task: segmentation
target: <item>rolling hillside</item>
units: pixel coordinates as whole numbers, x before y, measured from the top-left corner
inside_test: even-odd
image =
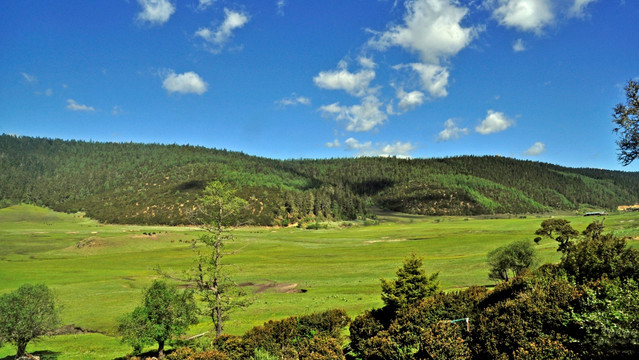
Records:
[[[200,192],[209,181],[218,180],[231,183],[239,189],[239,194],[254,205],[244,216],[257,225],[278,225],[320,219],[352,219],[365,216],[370,205],[408,213],[435,215],[470,215],[503,213],[524,214],[556,210],[613,209],[617,206],[639,202],[639,173],[588,169],[567,168],[549,164],[493,156],[434,159],[361,158],[310,160],[276,160],[246,155],[242,153],[191,146],[124,143],[102,143],[0,135],[0,207],[20,203],[31,203],[66,212],[84,211],[90,216],[103,222],[139,224],[188,224],[188,214]]]

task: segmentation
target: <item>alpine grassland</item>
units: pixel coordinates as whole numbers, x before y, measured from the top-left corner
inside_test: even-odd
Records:
[[[376,219],[322,223],[309,227],[239,227],[234,230],[235,241],[228,245],[228,251],[238,251],[225,258],[231,269],[233,279],[246,290],[253,301],[249,307],[232,312],[226,326],[226,333],[240,334],[269,320],[339,308],[353,317],[368,309],[381,307],[380,278],[391,278],[403,259],[413,253],[423,256],[425,269],[430,273],[438,272],[442,288],[447,291],[478,285],[492,286],[486,257],[489,252],[516,240],[533,239],[540,223],[552,215],[502,216],[421,216],[377,211]],[[43,283],[52,289],[61,308],[61,334],[28,345],[27,351],[39,355],[44,359],[114,359],[130,353],[130,347],[121,343],[116,332],[118,318],[133,310],[143,297],[144,289],[161,276],[156,272],[158,267],[167,272],[179,273],[191,267],[194,257],[191,240],[199,235],[199,228],[183,226],[108,225],[88,218],[81,213],[66,214],[31,205],[15,205],[0,210],[0,294],[8,293],[27,283]],[[605,221],[606,229],[621,237],[628,237],[630,247],[639,247],[639,212],[607,214]],[[545,239],[535,245],[540,263],[557,262],[560,258],[555,241]],[[561,214],[576,229],[583,230],[594,219],[573,214]],[[189,336],[213,329],[210,318],[202,317],[199,324],[188,329]],[[6,344],[0,350],[0,359],[11,359],[16,349]]]

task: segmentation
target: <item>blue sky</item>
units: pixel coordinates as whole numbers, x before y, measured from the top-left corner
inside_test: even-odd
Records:
[[[636,170],[637,164],[624,168],[618,164],[611,118],[612,106],[624,100],[623,86],[628,79],[639,78],[639,2],[632,0],[387,0],[94,0],[4,0],[0,4],[0,133],[67,139],[200,145],[283,159],[391,155],[417,158],[462,155],[499,155],[578,167]]]

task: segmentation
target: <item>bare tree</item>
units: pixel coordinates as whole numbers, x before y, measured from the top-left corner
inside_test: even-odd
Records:
[[[225,184],[218,181],[213,181],[208,184],[199,200],[194,216],[195,223],[205,232],[197,238],[192,240],[192,246],[197,255],[193,266],[188,273],[188,279],[194,282],[198,291],[206,304],[206,310],[215,325],[216,335],[221,335],[230,311],[235,308],[246,306],[248,302],[245,295],[237,284],[230,278],[228,268],[229,264],[223,261],[223,257],[237,252],[225,250],[226,245],[234,240],[233,227],[238,224],[238,215],[241,209],[247,206],[247,202],[236,195],[236,190]]]
[[[216,336],[220,336],[224,328],[224,324],[232,310],[241,307],[248,306],[249,302],[246,295],[238,285],[231,277],[229,267],[233,265],[223,258],[236,253],[239,249],[232,251],[226,250],[226,245],[234,241],[233,228],[238,225],[239,214],[249,203],[236,195],[236,190],[229,185],[218,181],[213,181],[208,184],[199,198],[196,206],[192,213],[192,223],[196,225],[203,231],[201,235],[191,240],[191,245],[196,255],[192,267],[181,276],[175,276],[158,268],[157,271],[166,277],[191,284],[196,288],[205,306],[204,313],[211,318],[215,326]]]

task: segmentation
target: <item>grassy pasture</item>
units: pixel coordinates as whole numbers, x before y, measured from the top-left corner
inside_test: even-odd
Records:
[[[247,287],[255,300],[250,307],[234,313],[226,328],[228,333],[239,334],[268,320],[333,308],[343,308],[354,316],[366,309],[381,306],[379,277],[392,277],[404,257],[414,251],[422,255],[428,272],[439,272],[442,288],[452,290],[469,286],[490,284],[487,278],[486,254],[495,248],[519,239],[532,239],[544,216],[507,219],[448,217],[425,217],[396,214],[380,214],[380,224],[373,226],[355,226],[313,230],[246,227],[234,231],[238,241],[229,248],[243,248],[239,253],[227,259],[235,265],[237,282],[255,284]],[[63,214],[32,206],[23,205],[0,209],[0,293],[12,291],[24,283],[44,283],[54,290],[62,307],[61,322],[101,332],[97,334],[57,336],[29,346],[28,351],[45,351],[42,358],[73,359],[115,359],[131,350],[113,337],[118,317],[132,310],[140,301],[143,289],[157,276],[153,268],[158,266],[178,272],[190,266],[193,254],[188,241],[197,236],[198,229],[183,227],[155,227],[106,225],[78,216]],[[609,215],[606,221],[606,227],[622,236],[639,237],[639,213]],[[544,240],[537,248],[542,263],[555,261],[559,258],[554,241]],[[579,216],[565,216],[581,232],[592,219]],[[195,334],[209,329],[210,324],[203,318],[202,323],[190,330]],[[14,347],[0,347],[0,359],[14,353]],[[634,239],[630,245],[639,246]]]

